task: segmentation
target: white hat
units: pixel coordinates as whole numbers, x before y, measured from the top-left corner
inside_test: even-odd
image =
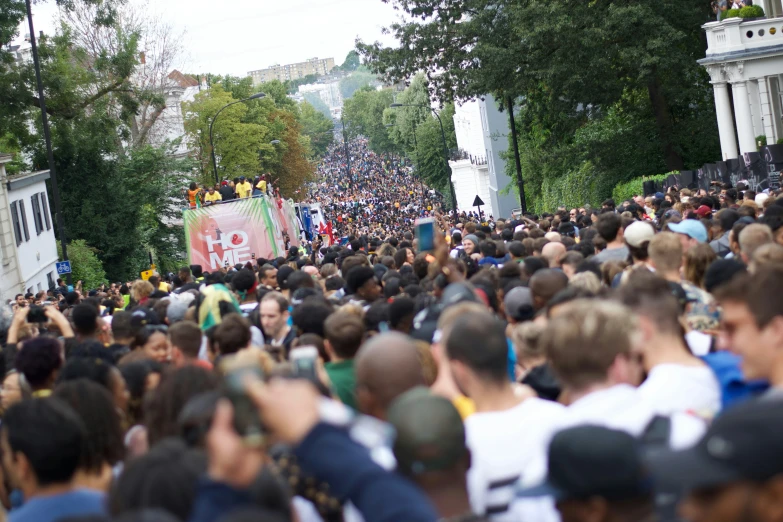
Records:
[[[760,207],[762,207],[765,201],[769,198],[769,194],[765,193],[760,193],[756,195],[755,199],[755,203]]]
[[[638,248],[645,242],[649,242],[655,234],[655,230],[651,223],[644,221],[636,221],[627,227],[624,231],[624,238],[626,243],[631,247]]]

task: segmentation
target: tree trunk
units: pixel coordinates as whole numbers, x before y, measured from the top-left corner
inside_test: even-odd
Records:
[[[673,125],[671,112],[667,101],[661,91],[657,76],[654,73],[652,78],[648,83],[647,88],[658,130],[668,171],[677,171],[684,170],[684,164],[681,155],[676,151],[673,139]]]

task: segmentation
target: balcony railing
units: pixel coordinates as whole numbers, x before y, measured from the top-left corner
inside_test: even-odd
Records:
[[[744,20],[740,18],[730,18],[720,22],[712,22],[702,25],[707,35],[708,47],[706,53],[707,57],[747,51],[752,51],[766,47],[783,45],[783,18],[769,18],[749,20]]]

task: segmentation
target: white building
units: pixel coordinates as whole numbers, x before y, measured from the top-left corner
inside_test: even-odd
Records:
[[[720,22],[711,22],[704,25],[708,44],[706,57],[698,62],[708,70],[713,87],[723,160],[735,158],[740,154],[757,151],[756,136],[766,136],[767,144],[772,144],[783,137],[783,28],[783,7],[780,0],[756,0],[764,8],[767,18],[750,20],[730,18]]]
[[[460,104],[455,107],[454,123],[459,152],[458,159],[450,161],[452,172],[452,180],[457,200],[457,205],[460,211],[478,211],[472,205],[477,194],[485,204],[481,211],[496,218],[511,216],[512,210],[519,207],[518,194],[511,185],[508,194],[501,194],[514,182],[505,172],[505,161],[501,156],[508,148],[508,115],[500,112],[493,97],[488,95],[481,99]]]
[[[166,99],[165,107],[161,113],[154,122],[149,133],[149,143],[156,147],[167,141],[173,141],[177,139],[181,139],[179,146],[174,153],[174,157],[185,157],[189,152],[189,144],[185,138],[184,117],[181,104],[195,100],[195,95],[202,89],[208,89],[203,78],[201,83],[191,76],[186,75],[175,69],[169,74],[161,88]]]
[[[29,292],[33,293],[54,287],[57,277],[56,264],[58,257],[54,232],[54,220],[50,213],[45,181],[50,177],[48,170],[44,171],[7,176],[4,165],[12,160],[11,155],[0,155],[0,296],[3,300],[12,299],[16,294]]]

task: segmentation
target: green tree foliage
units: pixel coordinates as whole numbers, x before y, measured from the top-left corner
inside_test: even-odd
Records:
[[[311,105],[317,111],[322,114],[326,117],[331,119],[331,112],[329,108],[326,104],[321,98],[318,94],[310,92],[303,95],[305,102]]]
[[[84,288],[91,289],[95,288],[101,284],[108,282],[106,273],[94,247],[90,247],[83,239],[77,239],[69,242],[67,246],[68,254],[72,269],[72,278],[74,282],[79,281],[83,282]],[[59,258],[62,259],[62,252],[61,245],[58,241],[57,245]]]
[[[285,110],[278,110],[273,115],[273,119],[282,125],[283,131],[281,138],[283,152],[278,177],[273,178],[275,186],[279,188],[281,195],[285,198],[291,198],[297,201],[304,199],[304,185],[315,180],[315,171],[313,163],[308,160],[310,141],[308,137],[302,134],[302,129],[294,114]]]
[[[392,91],[388,89],[376,90],[369,87],[364,87],[355,93],[352,98],[345,100],[343,110],[343,117],[347,134],[350,139],[361,135],[368,138],[370,148],[379,153],[385,153],[397,150],[396,144],[392,140],[385,126],[384,113],[394,101]]]
[[[335,67],[335,69],[339,71],[350,72],[355,71],[360,65],[360,56],[356,50],[351,50],[347,55],[344,61],[341,65]]]
[[[410,86],[397,96],[396,100],[402,107],[385,109],[385,120],[394,123],[386,129],[392,141],[400,147],[412,161],[418,174],[431,186],[444,193],[448,193],[450,172],[447,166],[440,125],[430,108],[430,99],[426,78],[420,73],[411,82]],[[439,115],[443,123],[448,150],[456,149],[457,145],[453,119],[454,113],[454,104],[447,104]]]
[[[311,74],[294,80],[286,81],[284,85],[285,85],[289,94],[294,94],[298,92],[298,86],[305,85],[315,83],[320,76],[321,75],[315,74]]]
[[[579,198],[608,197],[615,185],[636,176],[699,166],[719,156],[712,92],[705,71],[695,62],[705,54],[700,26],[711,16],[709,3],[698,0],[629,1],[533,0],[472,0],[457,3],[432,0],[390,0],[403,16],[388,29],[401,44],[395,48],[356,42],[369,67],[389,82],[404,81],[420,70],[427,75],[429,90],[443,100],[464,100],[489,93],[499,100],[514,99],[523,175],[532,205],[541,197],[545,179],[552,186],[588,176],[599,179],[594,193],[585,187]],[[507,163],[508,172],[516,177],[513,161]]]
[[[88,245],[112,280],[132,278],[148,266],[147,249],[164,254],[164,249],[155,247],[177,232],[171,224],[173,188],[191,174],[189,164],[170,159],[172,143],[156,148],[146,145],[139,124],[142,108],[156,107],[164,93],[133,77],[139,66],[141,32],[123,25],[126,21],[113,10],[121,3],[84,1],[60,3],[65,17],[56,34],[39,39],[39,53],[52,131],[52,141],[67,239],[78,238]],[[3,46],[0,50],[0,133],[29,160],[23,168],[37,170],[49,168],[40,125],[40,114],[32,63],[15,63]],[[5,8],[21,2],[0,0],[0,26],[4,37],[16,33],[4,15],[17,12]],[[100,277],[81,277],[90,287],[92,279],[100,282],[106,278],[102,271]],[[88,46],[89,37],[99,37],[95,47]],[[180,248],[182,244],[173,241],[170,248]],[[145,212],[155,216],[144,222]]]
[[[269,143],[273,139],[271,131],[266,125],[247,121],[250,104],[257,105],[275,103],[265,99],[250,101],[246,103],[236,103],[222,110],[222,108],[236,101],[230,94],[217,85],[209,90],[198,93],[193,102],[183,104],[183,112],[185,116],[185,130],[195,145],[195,158],[199,165],[202,173],[202,181],[214,184],[214,174],[211,161],[210,124],[214,119],[212,140],[214,144],[219,167],[218,174],[220,179],[233,178],[243,176],[250,177],[264,173],[259,157],[259,151],[274,152]],[[216,120],[217,111],[221,111]]]
[[[367,72],[357,71],[342,79],[341,79],[338,86],[341,94],[344,100],[350,98],[358,91],[368,86],[378,84],[376,75]]]
[[[309,103],[304,102],[300,104],[299,115],[299,120],[302,134],[310,138],[311,159],[319,158],[323,156],[334,141],[334,124],[331,118],[326,116]]]

